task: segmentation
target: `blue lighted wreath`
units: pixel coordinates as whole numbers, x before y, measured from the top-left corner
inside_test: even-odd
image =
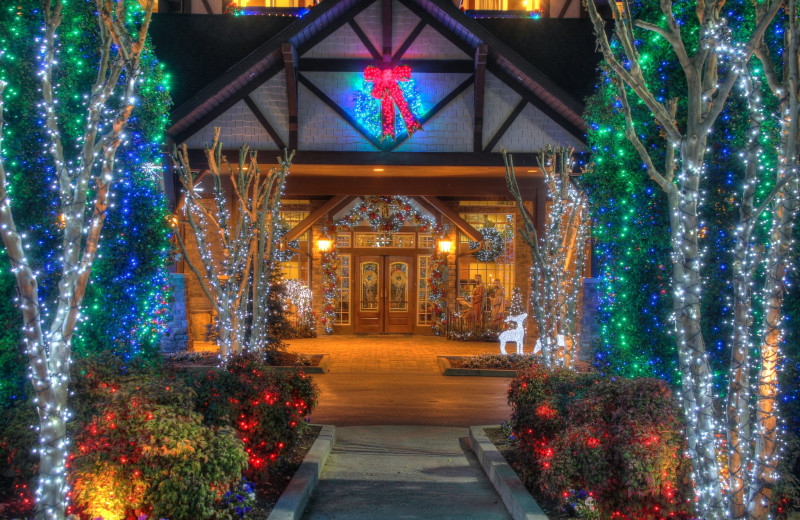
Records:
[[[483,262],[492,262],[502,255],[504,251],[505,240],[502,234],[494,227],[482,227],[479,231],[483,237],[485,245],[484,248],[474,253],[477,260]],[[480,247],[480,242],[469,241],[468,245],[471,250]]]

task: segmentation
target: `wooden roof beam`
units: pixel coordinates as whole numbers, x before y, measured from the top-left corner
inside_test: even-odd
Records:
[[[297,54],[292,44],[288,42],[282,44],[281,50],[284,66],[288,106],[289,145],[289,150],[296,150],[298,146],[298,98],[297,75]]]
[[[482,242],[484,239],[481,233],[477,231],[474,227],[460,217],[457,212],[436,197],[432,196],[420,196],[419,199],[423,200],[435,208],[444,216],[451,220],[457,228],[470,238],[469,239],[475,242]]]
[[[382,54],[384,63],[390,63],[392,59],[392,0],[382,0]]]
[[[277,133],[274,128],[252,98],[248,94],[244,95],[243,100],[250,110],[279,149],[284,149],[286,146],[281,138]]]
[[[327,213],[335,208],[339,209],[351,201],[355,196],[338,195],[329,199],[321,206],[315,210],[307,217],[286,233],[283,238],[286,243],[297,239],[315,223]]]
[[[488,48],[487,44],[479,44],[476,49],[475,54],[474,77],[475,77],[474,88],[474,115],[473,138],[473,152],[477,152],[482,151],[483,139],[484,104],[485,92],[485,77]]]

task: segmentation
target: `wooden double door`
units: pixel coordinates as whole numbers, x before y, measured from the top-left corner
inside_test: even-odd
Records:
[[[354,330],[356,334],[373,333],[413,333],[413,323],[416,288],[414,282],[415,269],[414,256],[376,255],[356,256],[354,288],[355,298],[355,325]]]

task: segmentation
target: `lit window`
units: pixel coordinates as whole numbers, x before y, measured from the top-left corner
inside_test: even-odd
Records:
[[[337,272],[337,288],[339,293],[338,300],[335,312],[335,324],[340,325],[350,325],[350,297],[351,275],[350,264],[351,255],[347,254],[338,254],[340,262]]]
[[[460,216],[478,230],[486,226],[495,228],[503,238],[503,253],[490,262],[482,262],[474,255],[465,255],[459,258],[459,297],[465,298],[470,296],[475,283],[475,275],[481,275],[487,296],[494,292],[495,280],[499,281],[505,292],[507,301],[511,294],[515,281],[514,275],[515,265],[514,238],[514,215],[510,213],[465,213]],[[461,233],[460,248],[462,253],[467,251],[469,247],[469,238]],[[484,300],[488,307],[488,298]]]
[[[418,274],[417,278],[418,282],[417,295],[417,326],[432,325],[432,307],[431,303],[428,299],[430,290],[428,280],[430,276],[430,267],[432,255],[420,255],[418,258]]]

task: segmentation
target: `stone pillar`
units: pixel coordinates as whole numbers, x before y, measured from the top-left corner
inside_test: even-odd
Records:
[[[579,360],[592,361],[592,348],[596,341],[599,341],[600,329],[599,323],[600,289],[600,281],[596,278],[584,278],[582,315],[581,322],[580,348],[578,356]]]
[[[167,328],[165,333],[161,339],[161,352],[174,352],[187,350],[189,337],[187,331],[186,300],[184,273],[170,273],[170,282],[173,290],[172,297],[173,297],[170,312],[170,320],[167,324]]]

